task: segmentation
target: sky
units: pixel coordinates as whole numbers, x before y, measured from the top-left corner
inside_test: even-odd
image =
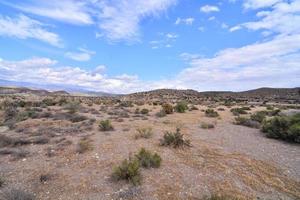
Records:
[[[263,87],[300,87],[300,0],[153,0],[149,1],[129,0],[0,0],[0,80],[49,88],[53,86],[63,89],[73,88],[82,90],[99,91],[113,93],[129,93],[163,88],[186,89],[194,89],[200,91],[218,91],[222,90],[240,91]]]

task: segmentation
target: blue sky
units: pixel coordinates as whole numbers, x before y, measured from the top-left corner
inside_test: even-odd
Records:
[[[136,0],[54,0],[50,2],[45,0],[0,0],[0,80],[27,83],[47,86],[49,89],[53,85],[63,88],[72,88],[119,93],[125,93],[162,88],[196,89],[200,91],[209,90],[229,90],[238,91],[261,87],[295,87],[300,85],[300,0],[225,0],[207,1],[185,0],[154,0],[147,2]]]

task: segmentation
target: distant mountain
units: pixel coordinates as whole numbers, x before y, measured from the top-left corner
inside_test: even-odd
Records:
[[[70,94],[64,91],[58,91],[50,92],[46,90],[39,90],[31,89],[24,87],[0,87],[0,95],[9,94],[31,94],[41,96],[66,96]]]

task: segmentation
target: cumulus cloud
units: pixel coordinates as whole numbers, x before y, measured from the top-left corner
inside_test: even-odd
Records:
[[[219,12],[220,10],[217,6],[209,5],[205,5],[201,7],[200,10],[200,11],[204,13]]]
[[[177,18],[175,22],[175,25],[183,24],[188,25],[192,25],[195,19],[191,17],[187,18]]]
[[[265,86],[276,87],[286,87],[299,85],[300,81],[300,70],[299,66],[300,60],[300,34],[296,35],[288,36],[279,36],[272,40],[267,42],[256,43],[239,48],[227,49],[221,51],[211,58],[198,58],[190,57],[190,66],[182,71],[177,77],[186,88],[195,88],[201,90],[242,90]]]
[[[282,0],[245,0],[244,4],[242,5],[247,9],[255,9],[269,7],[279,2],[282,2]]]
[[[234,31],[242,28],[246,28],[251,30],[258,31],[256,30],[268,31],[268,35],[271,35],[271,33],[282,34],[293,34],[300,33],[300,0],[293,0],[288,2],[278,1],[266,1],[267,2],[273,2],[268,4],[263,4],[264,6],[271,5],[267,10],[260,11],[256,14],[259,19],[256,21],[252,21],[240,24],[233,27],[229,30]],[[249,3],[265,2],[265,1],[247,1]],[[254,6],[253,9],[258,7]],[[254,4],[257,5],[259,4]]]
[[[33,14],[53,19],[63,22],[79,25],[89,25],[94,23],[91,15],[91,11],[88,7],[88,1],[76,0],[55,0],[47,1],[33,0],[29,2],[31,3],[25,1],[21,3],[15,4],[10,3],[6,2],[3,4],[9,5],[22,11]]]
[[[51,1],[27,0],[17,4],[13,4],[6,1],[0,2],[25,12],[53,19],[62,22],[77,25],[91,25],[95,24],[99,27],[101,32],[97,32],[96,37],[97,38],[104,36],[111,41],[118,41],[122,40],[129,41],[138,41],[140,35],[140,22],[144,19],[151,16],[157,17],[163,12],[164,12],[171,6],[176,4],[177,0],[153,0],[149,1],[131,0],[55,0]]]
[[[142,20],[148,16],[158,16],[162,12],[167,10],[168,8],[176,3],[176,0],[154,0],[150,1],[130,0],[108,1],[104,0],[98,5],[101,10],[99,16],[100,20],[99,22],[99,26],[105,36],[111,40],[116,41],[125,39],[128,40],[136,40],[138,37],[139,39],[140,31],[139,25]]]
[[[96,52],[88,50],[84,48],[78,48],[79,52],[68,52],[64,55],[67,57],[73,60],[78,61],[89,61],[91,59],[92,55],[94,55]]]
[[[131,76],[131,75],[124,74],[112,77],[110,77],[104,73],[105,67],[103,66],[99,66],[92,70],[91,71],[85,70],[79,67],[69,66],[63,66],[59,65],[57,61],[46,58],[33,58],[19,61],[14,61],[0,60],[0,79],[12,81],[19,81],[33,83],[41,83],[49,85],[60,85],[62,88],[67,86],[71,86],[79,88],[83,88],[89,90],[102,91],[107,92],[120,93],[124,93],[131,92],[144,89],[143,87],[147,87],[146,84],[142,84],[136,75]]]
[[[45,25],[42,23],[36,20],[34,20],[24,15],[20,15],[15,18],[0,15],[0,35],[2,36],[13,37],[21,39],[27,39],[29,38],[36,39],[54,46],[58,47],[62,47],[62,43],[60,37],[56,34],[45,29]]]

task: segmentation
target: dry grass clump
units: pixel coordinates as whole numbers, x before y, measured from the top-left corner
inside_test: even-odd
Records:
[[[205,112],[205,116],[208,117],[214,118],[219,116],[218,112],[217,112],[213,109],[206,109]]]
[[[144,148],[143,148],[138,152],[139,153],[135,155],[137,159],[138,159],[141,166],[147,168],[156,168],[160,167],[162,158],[156,153],[153,153],[149,151]]]
[[[101,131],[110,131],[114,130],[113,125],[112,127],[111,121],[107,119],[108,120],[101,120],[99,124],[99,127]]]
[[[162,110],[163,110],[165,114],[172,114],[174,110],[173,106],[170,104],[166,103],[162,105]]]
[[[86,138],[81,138],[83,139],[80,139],[79,143],[78,141],[76,152],[77,152],[81,154],[82,153],[84,153],[93,149],[93,148],[92,144],[90,140]]]
[[[162,118],[160,117],[165,117],[166,115],[165,111],[163,109],[161,110],[155,114],[156,116],[157,117]]]
[[[202,122],[201,124],[201,128],[204,129],[211,129],[215,128],[215,125],[211,123]]]
[[[149,113],[149,110],[145,108],[144,108],[139,112],[144,115],[145,115]]]
[[[124,159],[123,161],[120,165],[113,168],[113,171],[112,176],[113,180],[125,180],[133,184],[133,185],[137,185],[141,184],[141,183],[140,165],[138,159],[134,158]]]
[[[176,132],[168,132],[170,131],[165,132],[164,136],[163,137],[160,141],[160,145],[165,146],[171,146],[175,148],[187,146],[191,146],[189,140],[185,140],[183,137],[183,133],[182,135],[179,128],[178,129],[177,127]]]
[[[71,101],[73,102],[70,102],[63,107],[65,108],[63,109],[68,110],[69,113],[72,114],[76,113],[80,108],[81,107],[80,102],[76,101]]]
[[[140,128],[136,129],[137,132],[134,136],[135,139],[143,138],[147,139],[152,137],[153,133],[152,128],[148,127],[150,128]]]

